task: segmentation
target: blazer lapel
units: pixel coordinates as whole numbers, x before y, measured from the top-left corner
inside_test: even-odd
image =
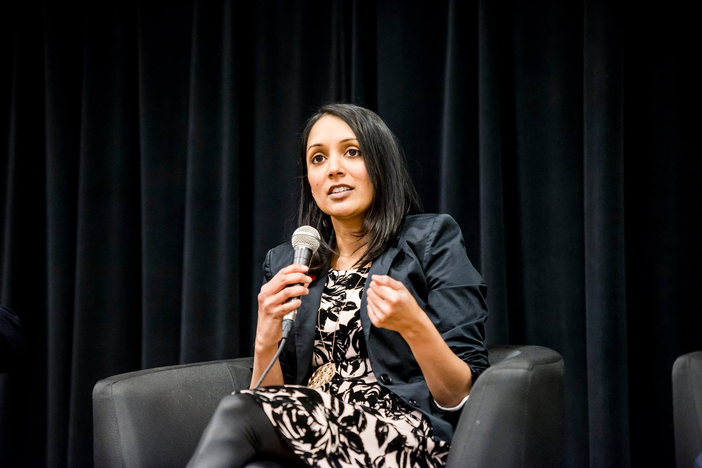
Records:
[[[312,356],[318,312],[322,294],[327,277],[328,271],[324,271],[319,273],[309,287],[309,294],[301,298],[301,305],[298,310],[294,332],[295,332],[297,364],[297,376],[296,380],[298,385],[306,385],[305,378],[311,366]]]
[[[386,275],[400,249],[396,244],[387,250],[377,259],[373,262],[369,271],[367,280],[364,286],[360,310],[360,315],[366,347],[370,341],[370,330],[372,325],[368,316],[366,300],[367,296],[367,290],[370,284],[372,274],[373,275]]]

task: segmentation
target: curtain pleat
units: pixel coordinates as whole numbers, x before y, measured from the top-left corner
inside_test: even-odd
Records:
[[[470,20],[475,19],[477,7],[464,2],[455,2],[447,6],[444,45],[443,84],[437,89],[442,92],[439,136],[439,151],[435,152],[440,162],[440,169],[436,171],[439,181],[437,189],[439,193],[438,210],[452,214],[461,227],[469,257],[478,269],[482,268],[480,225],[481,210],[480,195],[480,176],[478,152],[478,114],[477,110],[478,86],[478,77],[474,67],[477,61],[477,48],[469,48],[462,46],[467,43],[475,43],[477,34],[477,22]]]
[[[62,466],[67,459],[72,370],[73,329],[76,294],[76,265],[79,165],[81,141],[80,135],[83,76],[83,33],[80,20],[84,14],[80,9],[47,4],[44,8],[44,32],[43,36],[45,77],[46,167],[47,276],[47,338],[48,362],[45,370],[47,382],[47,402],[46,459],[51,466]]]
[[[23,304],[20,318],[25,331],[26,365],[19,364],[13,374],[0,374],[0,465],[13,465],[3,461],[4,453],[19,451],[29,465],[39,466],[46,459],[47,405],[48,326],[47,313],[47,258],[46,185],[45,132],[46,124],[44,114],[45,87],[43,40],[43,14],[41,4],[26,5],[27,14],[9,19],[10,53],[4,57],[3,82],[11,87],[5,113],[8,126],[2,130],[7,136],[7,146],[3,151],[5,175],[0,192],[4,192],[4,209],[0,229],[3,238],[0,265],[0,302],[14,309],[14,304]],[[19,11],[19,7],[10,7],[9,14]],[[38,444],[32,441],[32,434],[38,434]]]
[[[510,304],[507,286],[508,266],[507,257],[516,246],[514,242],[507,242],[506,226],[511,218],[506,213],[507,194],[504,189],[508,180],[507,165],[503,163],[503,147],[509,152],[509,141],[503,142],[502,134],[509,135],[512,130],[504,116],[512,115],[510,94],[501,90],[505,74],[499,74],[509,54],[506,50],[497,15],[495,2],[483,0],[478,4],[477,65],[478,84],[477,95],[478,139],[478,169],[480,197],[480,245],[481,271],[484,279],[490,288],[488,296],[491,307],[502,312],[498,314],[492,313],[486,325],[487,335],[497,342],[523,342],[520,337],[513,337],[518,326],[512,327],[511,315],[518,316],[517,302]]]
[[[582,98],[582,21],[580,5],[567,2],[546,2],[538,5],[515,3],[512,14],[514,121],[513,185],[504,186],[506,191],[516,191],[509,201],[516,203],[510,210],[517,218],[512,227],[519,238],[519,251],[514,258],[521,295],[517,300],[521,303],[524,338],[528,341],[534,340],[561,352],[569,368],[578,371],[566,373],[566,451],[584,460],[588,452],[587,397],[588,380],[582,370],[586,363],[584,283],[584,250]],[[507,289],[512,286],[508,278]]]
[[[585,265],[585,287],[589,441],[592,466],[630,466],[630,453],[618,448],[629,443],[629,409],[627,398],[629,391],[626,360],[627,352],[627,314],[625,265],[623,95],[621,6],[616,2],[590,0],[585,2],[584,17],[583,136]],[[608,385],[616,381],[619,385]]]
[[[375,109],[399,138],[426,211],[450,213],[462,227],[467,252],[489,286],[488,343],[545,345],[565,357],[567,429],[563,437],[569,466],[674,465],[670,372],[676,356],[702,348],[699,288],[702,253],[702,165],[695,142],[700,98],[694,18],[680,1],[651,11],[608,1],[517,3],[334,0],[250,2],[185,0],[166,5],[150,2],[105,2],[98,4],[16,4],[0,20],[0,43],[4,64],[0,77],[0,302],[18,312],[27,336],[27,353],[15,371],[0,375],[0,466],[92,466],[92,388],[98,380],[118,373],[160,366],[245,356],[252,353],[263,258],[269,249],[288,239],[295,227],[300,168],[297,142],[306,120],[320,104],[342,100]]]
[[[189,109],[189,84],[193,5],[183,4],[175,5],[165,11],[155,3],[143,2],[138,6],[138,74],[140,177],[141,241],[142,307],[141,366],[146,369],[180,361],[180,340],[184,252],[186,173],[186,161]]]
[[[624,16],[624,151],[625,185],[624,192],[626,233],[625,237],[627,324],[627,355],[631,445],[642,449],[631,451],[631,465],[651,463],[644,447],[654,447],[657,460],[674,450],[672,431],[653,431],[649,428],[672,428],[670,372],[675,358],[687,352],[702,349],[702,317],[699,290],[702,279],[702,271],[699,267],[702,256],[702,206],[700,202],[702,165],[697,140],[701,95],[699,84],[702,77],[693,59],[697,48],[696,19],[685,2],[676,2],[663,9],[635,9]],[[646,393],[653,404],[630,396],[637,391]]]
[[[73,319],[67,465],[72,466],[86,466],[92,462],[92,416],[85,403],[90,401],[95,381],[116,373],[125,372],[139,367],[141,363],[141,237],[139,125],[138,99],[137,12],[135,4],[115,5],[93,5],[86,10],[83,50],[83,79],[82,84],[78,188],[74,314]]]

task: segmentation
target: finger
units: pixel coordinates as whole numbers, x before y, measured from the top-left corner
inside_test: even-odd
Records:
[[[308,294],[308,287],[312,279],[301,273],[294,273],[290,279],[282,281],[292,281],[288,284],[280,281],[271,281],[263,285],[258,296],[258,301],[259,305],[267,308],[278,304],[286,300],[291,297],[295,297]],[[292,288],[298,288],[289,291]]]
[[[293,299],[292,301],[284,303],[279,306],[275,309],[274,315],[279,316],[283,316],[290,312],[299,308],[301,304],[301,299]]]
[[[372,275],[372,281],[377,281],[378,284],[389,287],[396,290],[404,288],[403,283],[394,279],[388,275]]]
[[[292,264],[285,267],[278,271],[271,281],[275,283],[284,282],[284,278],[292,274],[306,274],[308,271],[308,267],[303,265]]]
[[[279,306],[292,298],[298,298],[307,294],[307,289],[301,286],[295,286],[297,287],[285,289],[274,295],[269,297],[264,301],[263,305],[266,309],[271,310],[275,310]]]
[[[285,275],[281,278],[286,286],[287,285],[300,283],[301,284],[308,284],[312,281],[311,277],[303,273],[299,272],[291,273]]]
[[[373,307],[369,304],[371,303],[367,303],[367,310],[368,316],[372,324],[375,325],[376,323],[375,313]]]
[[[378,297],[374,292],[369,289],[368,294],[368,302],[370,302],[375,310],[377,315],[381,315],[384,317],[388,312],[388,306],[387,302]]]
[[[302,271],[300,265],[292,265],[280,270],[274,277],[274,279],[284,280],[286,278],[292,276],[300,276],[300,275],[308,277],[307,275],[308,271]]]
[[[307,273],[309,269],[310,268],[306,265],[295,264],[291,264],[279,270],[279,274],[281,273],[285,274],[297,272]]]
[[[280,304],[268,303],[258,312],[270,318],[279,318],[291,311],[296,309],[300,307],[301,301],[298,297],[289,302],[285,302]]]
[[[394,302],[397,298],[397,291],[387,286],[376,283],[369,287],[369,292],[372,291],[380,298],[385,301],[390,302]]]
[[[383,298],[380,297],[374,288],[370,287],[367,291],[367,298],[368,302],[373,301],[374,305],[376,305],[381,302],[383,302]]]
[[[369,301],[367,304],[367,309],[369,318],[374,326],[379,327],[380,322],[381,324],[381,319],[377,311],[374,306],[373,307]]]
[[[397,291],[400,291],[406,289],[406,286],[402,282],[395,279],[387,275],[384,276],[384,281],[385,281],[384,285],[393,289]]]
[[[299,272],[284,274],[276,277],[275,281],[271,281],[272,285],[271,286],[272,291],[278,292],[283,289],[291,285],[298,284],[302,284],[306,286],[311,283],[311,278],[303,273]]]
[[[307,287],[303,285],[295,285],[283,289],[273,296],[273,303],[278,304],[282,303],[286,301],[290,298],[306,295],[310,292]]]

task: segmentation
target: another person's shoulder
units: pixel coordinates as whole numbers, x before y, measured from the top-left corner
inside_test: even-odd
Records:
[[[17,360],[24,353],[24,333],[19,318],[11,309],[7,308],[0,304],[0,373],[10,369],[15,365]]]
[[[11,316],[16,317],[16,315],[11,309],[7,308],[2,304],[0,302],[0,314],[7,316]]]
[[[0,318],[2,318],[4,323],[6,323],[21,331],[21,325],[18,316],[10,309],[0,304]]]

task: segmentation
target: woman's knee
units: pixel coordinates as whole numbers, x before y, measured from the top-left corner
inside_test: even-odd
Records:
[[[252,429],[268,422],[267,418],[261,407],[251,395],[236,393],[238,394],[228,395],[221,400],[212,419],[215,424],[221,427],[224,426],[232,429],[236,432],[248,435]]]
[[[256,445],[257,441],[256,430],[257,419],[256,412],[262,412],[256,401],[249,395],[239,394],[223,397],[203,434],[197,449],[190,463],[189,467],[240,467],[255,457],[257,450]],[[266,418],[265,413],[261,417]]]
[[[223,398],[220,402],[215,413],[229,414],[244,413],[248,411],[253,407],[258,407],[258,406],[254,399],[249,394],[235,393]]]
[[[281,438],[261,406],[253,396],[247,393],[237,393],[223,397],[206,431],[204,438],[210,442],[208,450],[216,451],[213,447],[219,445],[228,448],[221,450],[233,454],[237,454],[237,459],[246,459],[256,453],[263,457],[269,456],[275,459],[286,460],[286,465],[297,465],[287,462],[299,461],[291,449]]]

